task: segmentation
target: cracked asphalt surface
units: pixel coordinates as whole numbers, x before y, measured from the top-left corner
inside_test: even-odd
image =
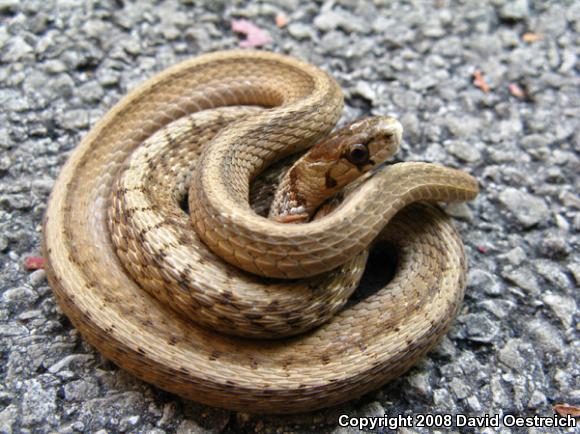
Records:
[[[144,432],[151,433],[324,432],[347,433],[358,431],[337,425],[339,414],[364,416],[430,413],[552,415],[554,404],[580,405],[580,355],[578,314],[580,202],[578,35],[580,28],[580,3],[576,1],[380,1],[331,0],[323,3],[291,0],[265,2],[127,1],[78,2],[67,0],[0,0],[0,377],[0,432]],[[134,86],[176,62],[204,52],[238,47],[241,37],[231,31],[230,20],[245,18],[266,31],[273,40],[263,48],[290,54],[323,67],[339,81],[346,94],[344,121],[371,114],[397,115],[406,130],[400,159],[436,162],[466,170],[478,178],[483,191],[474,203],[449,207],[464,240],[471,268],[464,307],[450,332],[430,355],[404,376],[377,391],[345,405],[305,415],[264,417],[210,408],[181,399],[143,383],[112,365],[86,344],[57,307],[43,270],[26,271],[25,258],[39,255],[40,225],[50,190],[67,155],[100,116]],[[427,428],[400,429],[400,433],[433,432]],[[491,428],[487,432],[525,432],[510,428]],[[529,432],[555,432],[536,428]]]

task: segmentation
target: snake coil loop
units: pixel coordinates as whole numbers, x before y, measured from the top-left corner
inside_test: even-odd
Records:
[[[112,361],[142,379],[181,396],[215,406],[253,412],[284,413],[308,411],[346,401],[374,389],[404,372],[433,346],[449,326],[460,306],[465,285],[466,262],[462,244],[449,219],[437,207],[419,201],[471,200],[478,193],[476,180],[459,171],[425,163],[401,163],[379,169],[332,213],[305,225],[282,224],[256,215],[248,203],[250,181],[271,162],[327,135],[340,116],[343,98],[337,84],[325,72],[293,58],[267,52],[233,51],[207,54],[176,65],[137,87],[116,105],[92,128],[64,165],[52,193],[44,220],[43,243],[49,281],[63,310],[87,340]],[[397,252],[397,269],[388,285],[358,303],[343,307],[361,277],[367,257],[366,249],[373,240],[386,240]],[[350,156],[353,165],[364,165],[368,157],[356,146]],[[188,189],[191,220],[180,207]],[[290,280],[265,279],[246,271]],[[283,339],[248,339],[237,336],[260,338],[291,336]],[[213,146],[201,151],[208,140]],[[343,172],[339,167],[330,178]]]

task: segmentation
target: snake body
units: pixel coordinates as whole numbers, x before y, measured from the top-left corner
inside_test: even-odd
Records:
[[[308,224],[283,224],[256,215],[248,202],[250,180],[274,161],[302,149],[325,136],[335,125],[343,104],[337,84],[323,71],[293,58],[266,52],[233,51],[204,55],[176,65],[139,86],[110,110],[91,130],[66,162],[51,194],[43,226],[43,246],[49,281],[63,310],[88,341],[119,366],[164,389],[206,404],[242,411],[280,413],[307,411],[340,403],[372,390],[404,372],[433,346],[449,326],[460,305],[465,284],[466,264],[462,244],[448,218],[437,207],[416,201],[471,200],[477,193],[477,182],[466,173],[426,163],[402,163],[380,168],[330,213]],[[353,305],[344,307],[362,274],[369,244],[384,239],[398,254],[394,277],[384,288]],[[176,205],[189,185],[190,218]],[[296,336],[279,339],[247,339],[238,335],[253,337]],[[291,280],[264,278],[248,272]],[[212,146],[201,148],[210,139]]]

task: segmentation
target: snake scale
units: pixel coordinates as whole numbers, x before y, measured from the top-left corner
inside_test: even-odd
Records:
[[[321,140],[332,130],[342,111],[342,94],[336,82],[322,70],[296,59],[274,53],[250,51],[229,51],[202,55],[169,68],[130,92],[92,128],[66,162],[52,191],[43,225],[43,247],[48,277],[61,308],[86,339],[113,362],[142,379],[181,396],[210,405],[249,412],[284,413],[308,411],[340,403],[371,391],[406,371],[435,344],[450,325],[462,301],[467,269],[463,246],[451,222],[439,208],[426,202],[472,200],[479,190],[476,181],[464,172],[426,163],[400,163],[373,168],[340,204],[322,211],[311,223],[287,224],[257,215],[249,202],[251,181],[270,165]],[[345,304],[361,278],[371,243],[384,242],[396,253],[396,267],[393,278],[385,287],[355,303]]]

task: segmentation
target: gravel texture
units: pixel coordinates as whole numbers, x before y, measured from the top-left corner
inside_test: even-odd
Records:
[[[580,404],[579,319],[578,313],[580,202],[578,38],[580,27],[579,1],[370,1],[340,0],[313,3],[301,0],[244,3],[181,1],[103,1],[97,2],[0,0],[0,340],[0,432],[146,432],[150,433],[323,432],[349,433],[355,430],[337,427],[338,415],[390,415],[435,412],[482,414],[552,415],[554,403]],[[188,402],[150,386],[117,369],[86,344],[57,307],[42,269],[30,273],[24,267],[25,257],[39,255],[39,227],[51,187],[68,154],[92,124],[129,89],[171,64],[199,53],[236,47],[241,38],[229,29],[231,18],[250,20],[268,32],[274,41],[264,48],[299,56],[330,71],[342,85],[347,97],[345,120],[368,114],[395,114],[406,129],[402,158],[436,162],[467,170],[479,178],[483,192],[472,204],[449,207],[464,238],[471,267],[464,308],[442,343],[411,372],[376,392],[337,408],[293,417],[263,417],[215,409]],[[276,16],[286,18],[286,27],[276,27]],[[413,427],[400,432],[431,432]],[[535,433],[558,430],[532,429]]]

